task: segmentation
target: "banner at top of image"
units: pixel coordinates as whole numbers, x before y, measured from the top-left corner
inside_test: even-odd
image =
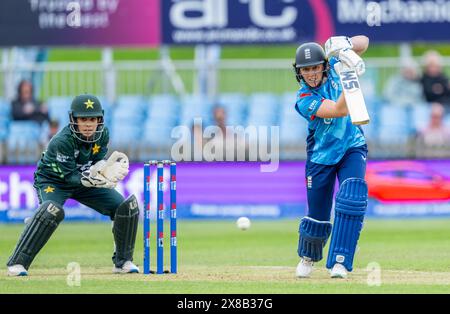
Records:
[[[324,43],[328,37],[335,35],[344,35],[351,36],[359,34],[367,35],[371,41],[378,42],[450,41],[450,33],[436,30],[448,29],[450,25],[450,0],[413,1],[409,0],[244,0],[161,0],[162,24],[162,43],[184,45],[193,44],[277,44],[316,41]]]
[[[280,1],[250,0],[246,1],[232,0],[187,0],[177,1],[169,0],[161,2],[162,10],[162,20],[163,42],[169,44],[198,44],[203,43],[236,44],[271,43],[287,43],[294,42],[305,35],[310,39],[314,31],[314,23],[306,28],[300,27],[301,20],[306,19],[312,22],[312,12],[301,12],[302,1]]]
[[[12,0],[0,0],[0,46],[30,46],[37,45],[41,46],[62,45],[105,46],[157,46],[160,42],[160,0]]]

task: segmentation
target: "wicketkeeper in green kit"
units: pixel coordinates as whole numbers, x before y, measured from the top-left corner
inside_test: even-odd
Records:
[[[113,271],[117,273],[139,273],[139,268],[132,263],[139,215],[138,201],[134,195],[125,200],[123,196],[114,189],[119,181],[123,180],[128,173],[129,163],[126,155],[116,151],[105,161],[109,136],[108,130],[104,125],[104,112],[98,98],[92,95],[78,95],[72,102],[69,113],[70,123],[51,139],[38,164],[35,174],[34,186],[37,192],[40,205],[33,217],[28,221],[13,253],[7,263],[9,276],[25,276],[34,258],[49,239],[64,217],[63,205],[67,199],[71,198],[93,209],[102,214],[110,217],[113,222],[113,234],[115,245],[115,251],[112,258],[114,265]]]

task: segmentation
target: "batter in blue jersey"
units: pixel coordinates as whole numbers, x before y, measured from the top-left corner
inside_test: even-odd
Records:
[[[346,278],[348,273],[353,270],[353,259],[362,226],[367,203],[367,185],[364,179],[366,169],[367,147],[362,129],[352,124],[335,66],[339,62],[355,70],[361,76],[364,72],[364,63],[360,56],[368,48],[369,40],[366,36],[357,36],[350,38],[343,36],[336,36],[327,40],[324,50],[319,44],[312,42],[303,44],[297,48],[294,66],[296,78],[301,87],[297,93],[295,108],[298,113],[308,121],[307,158],[305,171],[308,205],[308,214],[300,220],[298,253],[301,259],[296,270],[296,275],[301,278],[311,276],[314,264],[323,258],[323,249],[331,234],[331,238],[326,267],[330,270],[331,278]],[[336,177],[340,185],[335,200],[335,218],[332,226],[330,220]]]

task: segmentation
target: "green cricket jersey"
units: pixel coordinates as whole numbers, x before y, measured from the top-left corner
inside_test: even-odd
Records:
[[[90,166],[105,158],[107,151],[107,147],[109,140],[109,130],[105,127],[100,139],[94,143],[85,143],[77,139],[73,136],[69,126],[66,126],[51,139],[38,164],[35,174],[35,182],[38,183],[44,182],[64,185],[66,187],[81,187],[81,172],[88,170]]]

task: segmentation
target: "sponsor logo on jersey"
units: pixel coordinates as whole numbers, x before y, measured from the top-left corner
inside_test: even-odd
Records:
[[[337,83],[333,80],[331,80],[331,84],[333,88],[333,89],[337,90],[338,88],[338,87]]]
[[[56,158],[57,161],[62,163],[66,163],[68,161],[70,157],[62,154],[58,152]]]
[[[318,103],[318,102],[317,100],[313,100],[308,108],[308,111],[313,111]]]

